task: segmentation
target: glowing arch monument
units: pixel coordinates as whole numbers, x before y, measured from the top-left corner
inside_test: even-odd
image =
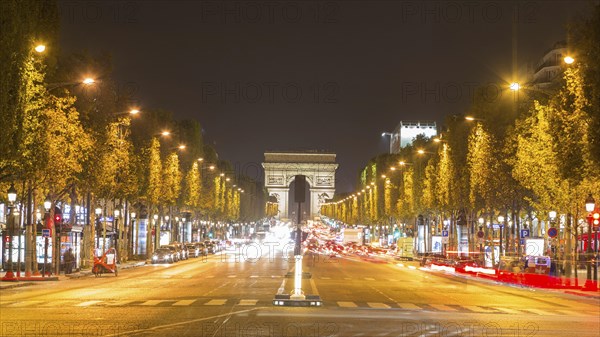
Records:
[[[279,218],[290,218],[288,211],[290,201],[290,184],[293,182],[296,175],[304,175],[310,191],[310,218],[317,216],[321,205],[328,199],[333,198],[335,191],[335,173],[338,166],[336,162],[336,154],[316,151],[288,152],[280,151],[265,152],[265,158],[262,165],[264,169],[265,179],[265,186],[270,196],[274,196],[278,200],[279,214]]]

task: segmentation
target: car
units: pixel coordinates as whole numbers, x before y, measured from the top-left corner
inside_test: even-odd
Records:
[[[182,255],[180,250],[179,250],[177,246],[173,245],[163,245],[159,248],[164,248],[169,249],[172,253],[174,262],[177,262],[181,260],[182,259]]]
[[[200,254],[204,256],[208,255],[208,250],[206,244],[202,242],[198,242],[197,245],[200,251]]]
[[[167,248],[159,248],[153,253],[152,258],[152,264],[154,264],[164,262],[169,263],[169,264],[174,262],[174,255],[171,249]]]
[[[187,243],[185,245],[189,253],[189,257],[193,257],[196,258],[200,256],[201,256],[201,254],[200,247],[195,243]]]
[[[180,252],[181,258],[181,260],[187,260],[189,257],[189,252],[185,244],[178,242],[173,242],[171,245],[175,246]]]

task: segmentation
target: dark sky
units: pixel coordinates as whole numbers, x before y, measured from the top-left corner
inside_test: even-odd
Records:
[[[472,1],[468,2],[374,1],[231,1],[94,1],[90,2],[60,1],[62,19],[61,48],[66,52],[85,50],[112,53],[115,73],[120,89],[132,92],[142,108],[163,108],[174,112],[176,117],[197,119],[203,125],[206,141],[214,142],[221,158],[231,161],[243,172],[262,162],[264,150],[320,149],[336,152],[339,166],[337,177],[338,192],[352,191],[358,171],[372,156],[386,151],[388,144],[380,132],[393,130],[400,120],[435,120],[441,123],[447,115],[466,112],[472,99],[471,90],[478,85],[501,85],[511,80],[513,49],[513,12],[518,13],[516,21],[518,69],[524,70],[527,63],[534,63],[557,41],[567,39],[565,25],[590,8],[589,1]]]

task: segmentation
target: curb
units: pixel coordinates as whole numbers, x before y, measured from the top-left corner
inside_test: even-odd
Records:
[[[4,286],[5,285],[0,285],[0,290],[10,289],[15,288],[24,287],[34,285],[36,284],[34,283],[27,282],[23,283],[18,282],[11,284]]]

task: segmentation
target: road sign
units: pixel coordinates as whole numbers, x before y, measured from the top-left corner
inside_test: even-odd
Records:
[[[449,237],[447,236],[442,236],[442,243],[445,244],[449,243]]]
[[[42,237],[47,238],[51,236],[51,232],[50,229],[42,229]]]
[[[520,240],[520,244],[523,245],[525,244],[525,239],[521,238]]]
[[[449,235],[449,231],[447,230],[442,230],[442,237],[448,237]]]
[[[521,237],[529,237],[530,235],[530,230],[528,229],[522,229],[521,232]]]
[[[483,231],[479,231],[477,234],[478,238],[482,238],[484,237],[484,233]]]
[[[547,232],[549,237],[553,238],[557,236],[558,232],[556,228],[552,227],[550,228],[549,228]]]

